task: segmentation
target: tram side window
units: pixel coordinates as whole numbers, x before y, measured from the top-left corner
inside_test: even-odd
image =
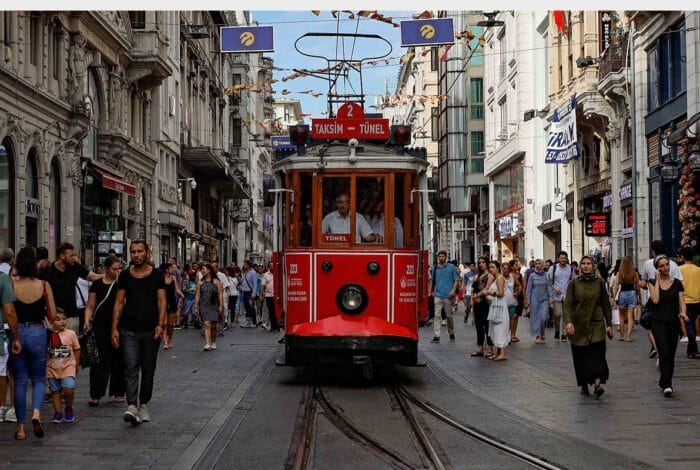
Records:
[[[301,209],[300,218],[300,247],[311,247],[312,243],[312,225],[313,221],[312,216],[312,178],[311,174],[305,173],[300,174],[300,205]]]
[[[371,230],[371,236],[361,238],[364,243],[384,243],[386,224],[384,215],[385,211],[385,177],[358,177],[356,180],[356,191],[358,219],[358,227],[361,222],[361,218],[365,220]]]
[[[394,217],[394,237],[393,242],[395,248],[405,248],[404,235],[404,229],[406,218],[406,188],[405,175],[397,174],[395,178],[395,194]]]

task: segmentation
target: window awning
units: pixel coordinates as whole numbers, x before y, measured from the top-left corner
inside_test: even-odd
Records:
[[[95,171],[99,174],[103,187],[129,195],[134,196],[136,195],[136,187],[124,181],[115,175],[97,167],[93,167]]]

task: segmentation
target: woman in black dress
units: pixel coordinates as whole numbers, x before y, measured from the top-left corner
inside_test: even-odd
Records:
[[[654,260],[654,266],[657,270],[655,280],[648,280],[651,304],[651,331],[653,335],[658,353],[660,376],[659,385],[665,397],[670,398],[673,393],[672,379],[674,370],[674,360],[681,329],[681,322],[687,321],[686,308],[683,298],[683,286],[681,281],[670,276],[670,262],[667,256],[659,255]]]
[[[178,306],[176,294],[181,298],[185,297],[177,283],[174,276],[176,265],[169,263],[163,263],[160,268],[164,275],[166,288],[166,301],[167,323],[166,329],[163,340],[163,349],[169,349],[173,347],[173,337],[175,325],[178,320]]]
[[[99,354],[99,363],[90,368],[90,398],[87,405],[94,407],[99,405],[99,399],[104,396],[109,381],[109,395],[115,397],[114,402],[123,402],[125,393],[124,367],[121,350],[113,347],[111,340],[112,314],[117,290],[116,281],[122,269],[122,262],[115,257],[109,257],[104,260],[105,276],[91,284],[85,313],[84,330],[88,331],[93,330]]]
[[[482,256],[478,258],[477,269],[477,275],[472,285],[472,292],[471,301],[473,306],[474,318],[474,322],[477,334],[477,349],[471,353],[471,357],[484,357],[489,358],[494,356],[492,339],[488,335],[489,323],[487,319],[490,306],[486,297],[488,288],[495,278],[488,273],[488,259]],[[488,350],[484,354],[484,338],[488,345]]]

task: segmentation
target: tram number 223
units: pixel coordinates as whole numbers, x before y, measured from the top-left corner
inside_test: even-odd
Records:
[[[289,274],[298,274],[298,264],[294,263],[291,263],[289,266]]]
[[[406,265],[406,275],[415,275],[415,265],[413,264],[410,264]]]

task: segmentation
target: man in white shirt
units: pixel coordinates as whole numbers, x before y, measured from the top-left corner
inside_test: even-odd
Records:
[[[350,205],[350,199],[348,193],[341,193],[336,199],[336,210],[326,215],[322,222],[322,233],[327,234],[350,234],[350,215],[349,211]],[[358,213],[356,216],[356,242],[379,243],[383,243],[383,237],[372,232],[370,225],[362,215]]]
[[[14,251],[10,248],[4,248],[0,250],[0,272],[1,272],[9,276],[11,271],[12,265],[14,258]]]
[[[269,327],[271,332],[279,332],[280,330],[275,310],[274,293],[274,278],[273,273],[274,265],[271,260],[268,264],[268,269],[263,275],[262,285],[261,288],[264,294],[265,306],[266,306],[269,318]]]
[[[384,200],[382,199],[377,202],[374,213],[370,218],[368,222],[373,233],[377,234],[382,237],[384,237],[385,224],[384,211]],[[394,248],[403,248],[403,243],[404,234],[401,222],[398,217],[394,217]]]
[[[230,282],[227,275],[220,269],[217,262],[212,263],[212,268],[216,273],[218,279],[222,284],[223,291],[226,292],[231,283]],[[228,295],[223,295],[223,311],[228,313]]]

